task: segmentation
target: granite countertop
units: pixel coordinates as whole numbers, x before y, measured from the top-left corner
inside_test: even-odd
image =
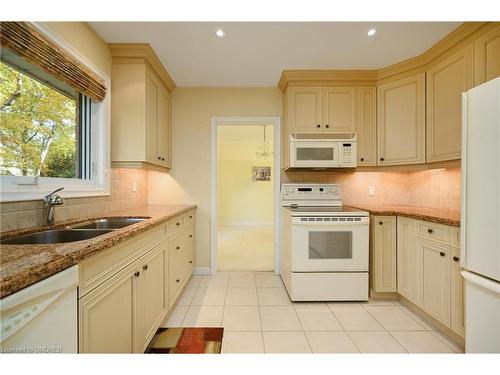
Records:
[[[384,216],[401,216],[452,226],[460,227],[460,211],[456,211],[410,206],[388,206],[380,205],[382,206],[370,205],[350,205],[351,207],[361,209],[369,212],[370,214]]]
[[[91,239],[68,243],[50,244],[39,244],[17,245],[2,244],[0,250],[0,298],[4,297],[74,265],[115,245],[137,234],[152,228],[164,222],[173,217],[197,207],[193,205],[151,205],[124,211],[111,212],[106,215],[62,222],[50,227],[39,227],[2,233],[1,239],[37,232],[48,229],[60,229],[70,225],[100,218],[121,217],[140,217],[147,218],[147,220],[105,234]]]

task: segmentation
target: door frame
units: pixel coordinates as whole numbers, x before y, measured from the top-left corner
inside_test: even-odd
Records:
[[[278,116],[216,116],[211,118],[211,214],[210,220],[211,230],[210,253],[210,270],[211,274],[217,273],[217,221],[218,215],[217,184],[218,180],[217,165],[217,126],[238,125],[244,126],[253,125],[263,125],[268,124],[274,127],[273,139],[274,147],[274,173],[272,173],[274,180],[274,272],[279,275],[280,267],[279,262],[280,240],[280,191],[281,169],[281,118]]]

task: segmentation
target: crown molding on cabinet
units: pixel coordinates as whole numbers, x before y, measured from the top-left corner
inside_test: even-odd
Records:
[[[152,68],[166,86],[169,91],[173,91],[177,86],[149,44],[143,43],[109,43],[108,46],[114,63],[130,63],[134,60],[144,61]]]
[[[347,86],[375,86],[382,80],[386,81],[392,77],[411,71],[412,74],[425,70],[428,64],[459,44],[471,41],[484,32],[489,31],[489,26],[493,27],[499,24],[498,22],[466,22],[459,26],[429,49],[420,55],[389,66],[378,70],[284,70],[277,87],[284,92],[288,86]]]
[[[367,87],[375,85],[377,78],[377,70],[283,70],[278,86],[284,92],[288,86],[294,86],[297,82],[301,86],[331,86],[332,84],[336,84],[336,86],[363,86]]]

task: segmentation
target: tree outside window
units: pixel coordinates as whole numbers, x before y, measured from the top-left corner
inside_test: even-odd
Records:
[[[78,177],[78,100],[63,94],[48,85],[36,80],[22,72],[0,62],[0,174],[11,176],[30,176],[74,178]]]

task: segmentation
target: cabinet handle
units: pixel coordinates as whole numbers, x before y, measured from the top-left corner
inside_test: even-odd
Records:
[[[181,224],[178,222],[177,221],[176,226],[179,226]]]
[[[440,252],[440,256],[443,257],[446,255],[445,252]]]
[[[158,160],[161,160],[161,157],[158,156]]]
[[[148,265],[147,264],[143,266],[143,270],[146,271],[148,269]]]
[[[364,158],[360,158],[360,161],[364,161]]]
[[[191,238],[194,236],[191,234],[188,236]]]
[[[180,279],[176,279],[176,282],[179,283],[180,281]]]
[[[433,230],[429,228],[427,231],[430,235],[431,234],[433,233]]]
[[[380,157],[380,161],[384,161],[384,160],[383,156],[381,159]]]
[[[329,125],[327,123],[326,128],[329,128]]]
[[[318,123],[317,128],[320,128],[322,126],[319,124]]]
[[[138,271],[137,270],[134,274],[135,277],[139,277],[140,276],[140,272]]]
[[[455,262],[458,262],[459,261],[459,257],[455,256],[452,258]]]
[[[189,215],[190,220],[193,216],[191,215]]]
[[[180,246],[178,246],[177,245],[176,250],[180,250]]]
[[[194,262],[191,260],[190,259],[189,264],[192,264]]]
[[[379,221],[379,225],[383,225],[383,222],[381,221]]]
[[[162,158],[160,159],[163,161],[166,159]]]

